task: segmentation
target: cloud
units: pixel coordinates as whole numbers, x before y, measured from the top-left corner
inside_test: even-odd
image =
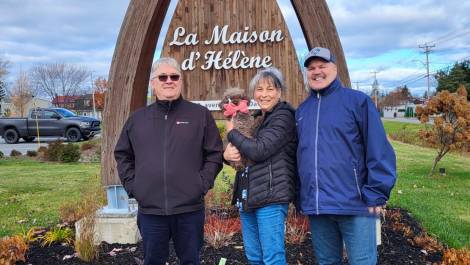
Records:
[[[83,63],[90,67],[89,62],[103,62],[95,65],[109,64],[106,70],[101,66],[99,71],[107,75],[117,37],[130,0],[110,1],[87,1],[71,0],[60,2],[53,0],[24,0],[20,1],[4,0],[0,3],[2,14],[0,18],[0,31],[2,35],[0,42],[0,53],[12,62],[12,73],[19,67],[25,69],[36,63],[66,62],[71,63]]]
[[[469,59],[470,51],[470,1],[450,0],[446,1],[428,0],[340,0],[327,0],[342,43],[352,81],[362,81],[361,87],[372,83],[371,70],[379,70],[378,79],[382,87],[386,90],[407,81],[406,77],[416,73],[418,77],[423,74],[424,69],[423,64],[415,60],[425,61],[425,57],[418,45],[428,42],[436,45],[430,55],[430,68],[431,72],[447,67],[457,60]],[[39,63],[65,62],[84,65],[94,71],[94,75],[107,75],[109,70],[117,38],[130,0],[108,0],[92,1],[70,0],[65,1],[49,0],[1,0],[0,5],[2,12],[0,19],[0,56],[5,57],[12,62],[9,78],[14,78],[19,69],[27,70],[30,66]],[[277,0],[300,58],[306,51],[307,46],[296,15],[289,0]],[[164,22],[157,49],[158,54],[177,1],[171,1],[170,8]],[[425,87],[424,79],[413,82],[412,91]]]
[[[329,7],[337,28],[346,53],[348,57],[374,56],[382,52],[403,48],[414,48],[425,42],[429,42],[452,31],[463,31],[470,27],[470,19],[467,14],[470,9],[470,2],[451,0],[445,2],[434,0],[419,0],[411,2],[403,0],[389,1],[358,0],[354,1],[338,0],[328,0]],[[465,43],[469,43],[470,41],[466,38]]]

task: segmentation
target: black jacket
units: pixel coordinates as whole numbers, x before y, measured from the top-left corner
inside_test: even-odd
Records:
[[[139,205],[139,211],[144,214],[169,215],[194,211],[204,208],[204,195],[213,186],[215,178],[222,167],[222,144],[219,132],[210,113],[206,108],[179,98],[174,101],[160,101],[134,112],[124,126],[114,152],[120,179],[125,189],[131,197],[135,197]]]
[[[240,151],[241,155],[254,162],[254,165],[248,167],[248,178],[246,182],[241,172],[237,172],[234,190],[235,191],[232,203],[235,203],[237,199],[241,199],[240,191],[247,188],[247,199],[242,201],[244,210],[257,208],[276,203],[288,203],[294,200],[298,179],[296,164],[297,136],[295,121],[295,111],[287,102],[280,102],[275,106],[271,112],[266,113],[263,121],[256,131],[255,136],[251,139],[244,136],[236,130],[231,130],[227,137],[229,141]],[[256,115],[261,115],[259,111]]]

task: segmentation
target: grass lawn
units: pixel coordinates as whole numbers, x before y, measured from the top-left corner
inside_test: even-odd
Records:
[[[452,247],[460,248],[465,247],[470,248],[470,158],[455,154],[447,154],[437,166],[446,168],[447,175],[442,177],[429,177],[428,174],[436,153],[434,149],[425,148],[393,141],[393,145],[397,155],[398,180],[391,197],[390,205],[404,208],[410,211],[414,217],[420,221],[427,231]]]
[[[33,226],[50,226],[58,223],[58,208],[63,202],[70,201],[76,201],[79,196],[79,189],[92,178],[96,178],[99,173],[100,167],[98,163],[81,164],[77,163],[68,164],[52,163],[45,163],[26,158],[17,159],[12,158],[0,160],[0,237],[18,233]]]
[[[424,129],[425,127],[423,124],[409,123],[395,121],[383,120],[383,124],[386,132],[388,133],[386,134],[398,133],[401,131],[405,130],[408,132],[417,134],[418,133],[420,129]]]

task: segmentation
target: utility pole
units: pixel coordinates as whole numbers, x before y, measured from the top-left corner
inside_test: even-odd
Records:
[[[377,73],[379,73],[380,72],[375,70],[370,72],[373,74],[374,74],[374,81],[372,85],[373,92],[375,92],[375,103],[377,110],[379,109],[378,106],[379,87],[379,85],[377,79]]]
[[[96,118],[96,111],[95,102],[95,98],[94,91],[95,93],[94,86],[92,73],[94,72],[90,72],[91,85],[92,97],[93,114],[93,117]]]
[[[429,65],[429,53],[432,51],[430,50],[436,46],[434,45],[429,45],[426,43],[423,45],[419,45],[419,48],[424,49],[424,53],[426,54],[426,58],[427,80],[427,99],[429,99],[430,95],[430,82]]]

